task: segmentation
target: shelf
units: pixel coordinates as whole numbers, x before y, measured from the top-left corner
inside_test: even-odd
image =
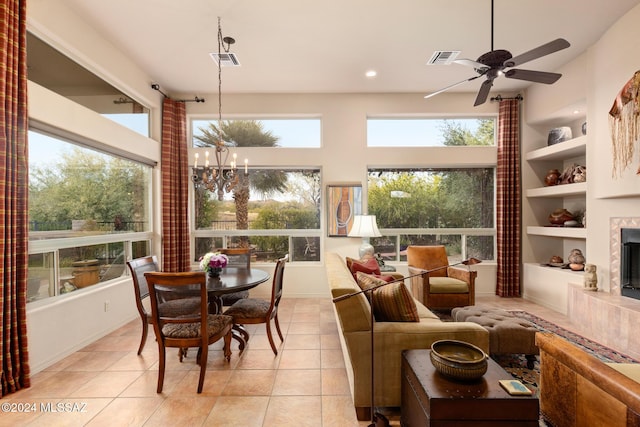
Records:
[[[577,279],[581,282],[583,281],[584,271],[574,271],[568,268],[562,268],[547,266],[542,263],[539,264],[535,263],[525,263],[529,268],[542,269],[541,271],[548,272],[556,274],[566,274],[568,279]]]
[[[533,226],[527,226],[527,234],[532,235],[563,238],[586,239],[587,233],[586,228],[568,227],[555,227]]]
[[[578,195],[586,195],[587,186],[586,182],[578,183],[566,184],[530,189],[526,190],[526,196],[529,198],[559,198]]]
[[[576,138],[534,150],[527,153],[526,158],[527,161],[538,161],[561,160],[576,157],[584,156],[586,152],[586,143],[587,139],[586,136],[581,136]]]

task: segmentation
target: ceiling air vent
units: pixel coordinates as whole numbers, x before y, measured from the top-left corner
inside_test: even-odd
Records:
[[[210,55],[214,61],[222,67],[238,67],[241,65],[237,57],[234,53],[210,53]]]
[[[455,60],[460,53],[460,51],[435,51],[432,56],[427,63],[429,65],[448,65]]]

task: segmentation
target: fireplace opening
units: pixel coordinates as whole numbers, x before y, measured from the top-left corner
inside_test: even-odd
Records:
[[[640,299],[640,228],[622,228],[621,231],[621,295],[633,298]]]

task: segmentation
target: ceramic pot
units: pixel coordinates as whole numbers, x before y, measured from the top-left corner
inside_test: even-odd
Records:
[[[549,222],[554,225],[563,225],[567,221],[573,220],[574,218],[573,214],[566,209],[562,208],[563,209],[557,209],[549,215]]]
[[[573,264],[579,264],[581,265],[585,263],[585,258],[582,253],[580,249],[572,249],[568,257],[569,262]]]
[[[545,177],[545,185],[548,186],[552,186],[557,185],[559,181],[560,173],[557,169],[550,169]]]

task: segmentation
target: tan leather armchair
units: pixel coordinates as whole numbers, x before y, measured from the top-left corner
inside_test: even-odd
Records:
[[[455,307],[475,305],[475,280],[478,272],[449,266],[448,258],[444,246],[408,246],[407,251],[408,270],[410,276],[418,274],[423,270],[436,270],[429,273],[411,278],[411,290],[414,297],[430,309],[450,309]]]

